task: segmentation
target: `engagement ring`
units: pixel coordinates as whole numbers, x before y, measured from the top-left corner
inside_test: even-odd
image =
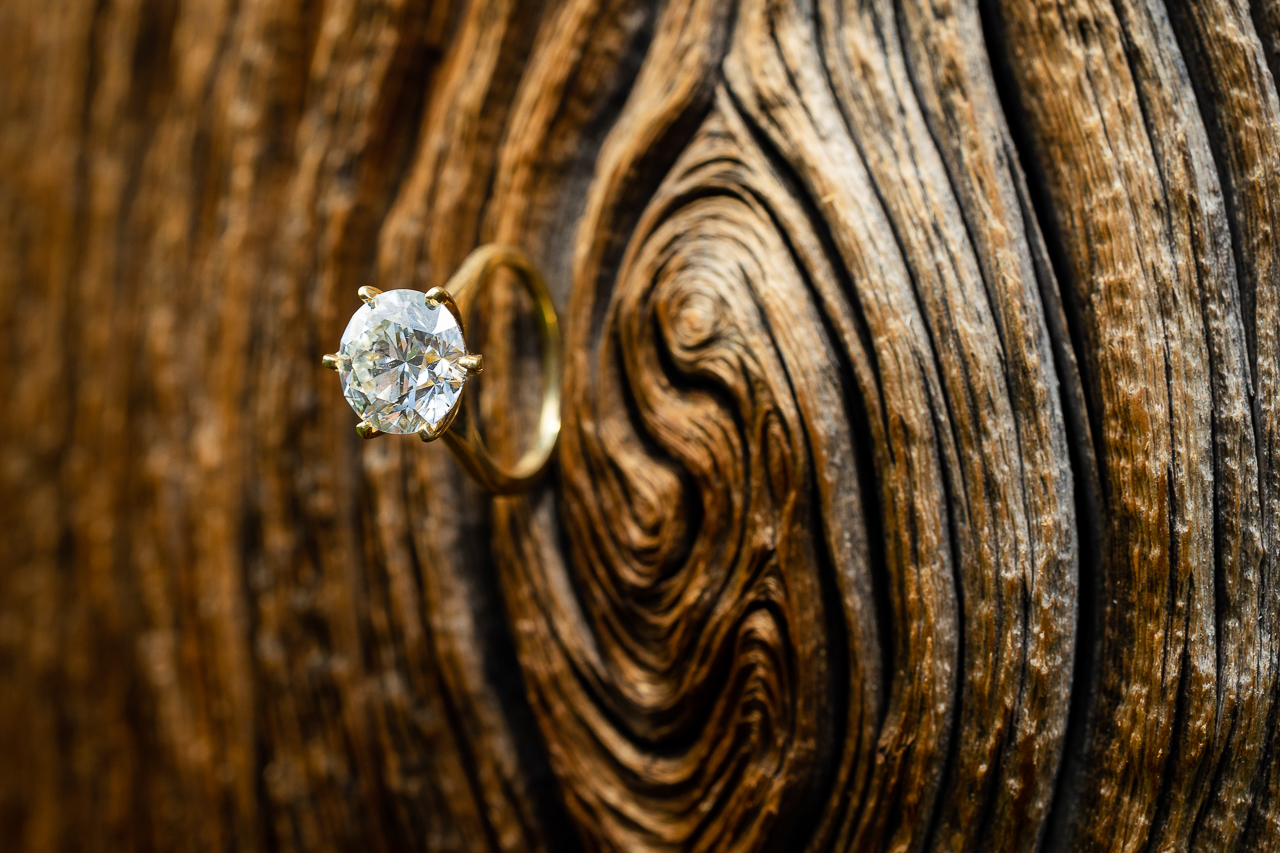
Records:
[[[426,443],[442,437],[464,468],[481,486],[501,495],[525,490],[547,467],[560,429],[561,341],[556,312],[541,276],[523,252],[507,246],[485,245],[473,251],[446,285],[423,292],[406,289],[384,291],[362,286],[358,293],[365,304],[355,312],[342,336],[338,353],[324,356],[323,364],[339,373],[344,395],[361,420],[356,429],[364,439],[387,434],[416,434]],[[530,449],[510,469],[500,464],[486,448],[475,423],[464,414],[463,397],[468,382],[483,371],[483,357],[468,350],[464,325],[480,289],[494,280],[493,273],[502,266],[511,269],[532,298],[534,317],[539,331],[543,397],[536,435]]]

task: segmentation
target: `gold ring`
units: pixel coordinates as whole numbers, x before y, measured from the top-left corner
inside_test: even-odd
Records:
[[[560,403],[562,368],[561,337],[556,313],[545,283],[529,259],[516,248],[488,244],[473,251],[443,288],[435,287],[424,293],[407,289],[384,291],[365,286],[358,291],[364,305],[355,312],[342,336],[339,352],[323,356],[323,365],[339,372],[343,394],[361,419],[356,431],[366,439],[388,434],[418,434],[426,443],[441,437],[470,476],[483,487],[497,494],[512,494],[528,488],[547,468],[560,430]],[[543,394],[535,441],[510,469],[499,463],[486,447],[478,429],[461,404],[467,383],[483,369],[482,355],[467,351],[464,325],[480,291],[502,266],[512,270],[531,297],[539,334]]]

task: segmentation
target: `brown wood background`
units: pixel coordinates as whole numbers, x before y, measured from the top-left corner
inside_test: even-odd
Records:
[[[1255,0],[3,0],[0,20],[0,850],[385,851],[1280,851],[1280,98],[1280,4]],[[553,477],[525,498],[491,500],[468,483],[442,447],[389,438],[365,443],[320,354],[334,350],[359,288],[441,285],[472,247],[492,240],[522,245],[543,267],[567,324],[566,420]],[[498,447],[517,443],[531,382],[515,303],[500,293],[491,304],[483,403]]]

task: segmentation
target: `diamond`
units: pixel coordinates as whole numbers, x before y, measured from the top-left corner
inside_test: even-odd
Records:
[[[382,292],[355,312],[343,334],[337,361],[344,395],[359,417],[382,432],[396,434],[417,433],[429,424],[435,430],[456,405],[467,375],[457,360],[467,354],[461,328],[451,311],[443,305],[427,303],[424,293],[403,289]]]

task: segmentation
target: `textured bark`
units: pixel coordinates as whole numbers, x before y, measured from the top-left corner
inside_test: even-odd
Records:
[[[855,851],[1280,850],[1280,127],[1280,10],[1259,0],[173,0],[11,0],[0,5],[0,349],[0,850]],[[542,267],[566,325],[564,427],[551,476],[526,496],[492,499],[469,482],[441,446],[391,438],[365,443],[320,354],[333,350],[361,286],[431,288],[486,241],[521,245]],[[496,452],[518,453],[539,395],[533,348],[516,293],[499,288],[483,305],[480,410]]]

